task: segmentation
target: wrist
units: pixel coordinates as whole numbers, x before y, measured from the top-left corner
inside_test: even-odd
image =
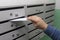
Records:
[[[39,29],[46,30],[48,26],[49,25],[45,23],[43,24],[39,24]]]
[[[48,24],[45,24],[43,28],[43,30],[46,30],[48,26]]]

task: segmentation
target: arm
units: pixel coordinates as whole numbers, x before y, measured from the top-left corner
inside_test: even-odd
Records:
[[[60,40],[60,31],[56,30],[58,29],[53,28],[53,26],[46,24],[42,19],[42,18],[35,16],[30,16],[32,17],[28,17],[28,20],[32,21],[32,22],[35,26],[36,28],[44,30],[45,34],[46,34],[54,40]]]
[[[45,34],[46,34],[54,40],[60,40],[60,31],[54,28],[53,26],[49,25],[48,26],[46,30],[44,30]]]

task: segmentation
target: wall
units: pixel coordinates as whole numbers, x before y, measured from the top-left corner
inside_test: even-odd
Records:
[[[59,3],[60,5],[60,0],[56,0],[56,5],[55,16],[55,24],[54,24],[58,30],[59,28],[60,30],[60,7]]]

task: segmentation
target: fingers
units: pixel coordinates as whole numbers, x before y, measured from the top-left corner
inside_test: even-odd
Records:
[[[43,29],[43,30],[47,28],[47,24],[42,20],[43,19],[37,16],[31,16],[27,18],[29,19],[28,20],[32,21],[32,22],[37,28],[42,29]]]
[[[30,16],[29,18],[28,16],[28,20],[34,20],[34,16]]]
[[[32,16],[28,17],[28,20],[35,22],[36,22],[40,21],[40,17],[36,16]]]
[[[32,16],[28,17],[28,21],[29,20],[33,22],[37,22],[35,20],[35,16]]]

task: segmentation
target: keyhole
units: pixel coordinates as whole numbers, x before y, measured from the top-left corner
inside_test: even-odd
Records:
[[[19,34],[15,34],[18,36],[19,36]]]
[[[10,17],[11,16],[14,14],[10,13]]]
[[[15,14],[16,18],[18,15],[19,14]]]
[[[37,9],[36,11],[38,11]]]
[[[13,27],[13,24],[10,26]]]
[[[13,33],[12,37],[16,36],[14,35]]]

